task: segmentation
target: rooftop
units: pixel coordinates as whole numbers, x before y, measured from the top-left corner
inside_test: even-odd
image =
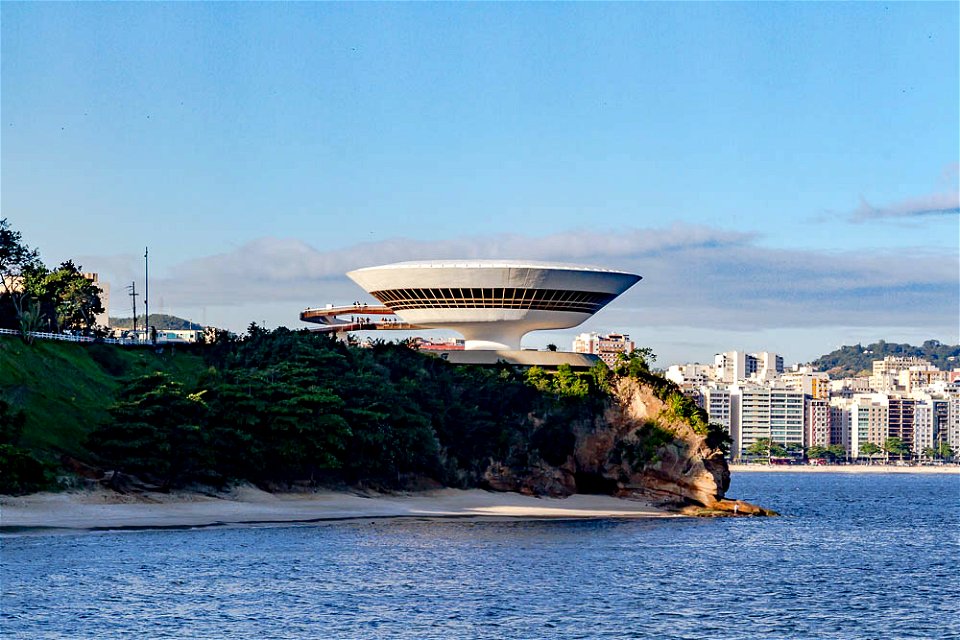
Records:
[[[554,262],[545,262],[524,260],[480,259],[473,259],[469,260],[444,260],[399,262],[385,265],[361,268],[355,271],[373,271],[389,269],[421,269],[425,268],[448,269],[485,269],[508,268],[542,269],[608,273],[634,275],[624,271],[591,266]]]

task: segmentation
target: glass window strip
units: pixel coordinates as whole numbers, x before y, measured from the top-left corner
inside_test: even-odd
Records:
[[[616,297],[612,294],[591,292],[559,290],[504,288],[466,289],[449,289],[441,288],[433,289],[412,289],[386,290],[371,293],[379,300],[391,309],[398,310],[428,308],[496,308],[530,310],[549,310],[594,313]]]

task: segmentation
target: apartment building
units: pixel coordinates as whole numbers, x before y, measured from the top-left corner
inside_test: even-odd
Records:
[[[830,406],[830,427],[831,433],[830,437],[833,444],[841,444],[849,453],[851,450],[851,406],[853,402],[851,398],[837,397],[832,397],[829,402]]]
[[[887,395],[888,418],[887,437],[892,438],[900,438],[905,445],[912,446],[914,438],[914,409],[916,402],[913,398]]]
[[[714,378],[715,366],[697,363],[686,363],[688,364],[671,365],[665,373],[665,377],[682,387],[687,386],[701,387],[713,381]]]
[[[915,367],[919,370],[936,370],[929,362],[919,357],[905,356],[888,356],[881,360],[873,361],[872,374],[870,378],[870,388],[876,392],[886,393],[904,390],[898,386],[899,371]]]
[[[777,378],[777,385],[790,389],[800,390],[805,394],[817,399],[827,399],[830,395],[830,381],[828,373],[814,371],[810,366],[800,366],[784,373]]]
[[[731,419],[732,414],[731,393],[730,389],[724,387],[704,386],[699,388],[700,406],[706,410],[708,414],[710,422],[720,425],[734,438]]]
[[[596,333],[581,333],[573,340],[573,352],[598,355],[608,366],[613,367],[616,363],[618,354],[624,353],[628,354],[635,349],[635,344],[627,334],[614,333],[603,335]]]
[[[827,447],[833,444],[841,444],[841,439],[834,441],[831,418],[832,414],[829,400],[821,398],[814,398],[805,394],[805,403],[806,435],[804,445],[808,447],[815,446]]]
[[[920,456],[926,449],[935,448],[948,441],[949,400],[928,396],[926,398],[917,400],[913,408],[913,433],[912,450],[914,454]]]
[[[860,458],[860,448],[862,444],[869,442],[881,447],[888,436],[888,404],[886,394],[863,394],[854,397],[850,405],[850,432],[848,452],[852,458]]]
[[[960,452],[960,393],[954,392],[947,396],[948,410],[948,415],[946,429],[947,434],[946,440],[954,451]]]
[[[760,381],[771,381],[784,372],[784,365],[782,356],[769,352],[762,352],[753,354],[737,351],[724,352],[716,355],[714,362],[715,371],[714,378],[718,381],[731,384],[741,381],[751,380]]]

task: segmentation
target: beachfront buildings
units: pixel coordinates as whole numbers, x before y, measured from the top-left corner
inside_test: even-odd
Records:
[[[918,358],[889,358],[875,362],[872,376],[834,381],[825,373],[801,365],[784,372],[780,356],[764,352],[754,354],[732,351],[717,355],[713,366],[694,363],[671,365],[665,374],[708,412],[711,421],[725,427],[732,439],[731,455],[735,458],[750,456],[752,447],[761,439],[769,440],[795,455],[811,447],[842,446],[850,458],[883,456],[882,451],[898,439],[914,456],[922,458],[942,457],[943,444],[960,453],[960,369],[945,372]]]
[[[828,399],[814,397],[804,393],[805,409],[804,413],[805,431],[804,445],[808,447],[817,446],[824,448],[836,443],[832,440],[835,434],[833,429],[831,407]]]

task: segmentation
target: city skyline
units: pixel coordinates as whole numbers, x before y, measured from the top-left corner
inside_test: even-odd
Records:
[[[408,259],[514,258],[593,264],[638,272],[645,280],[588,323],[565,332],[532,334],[525,345],[567,344],[580,331],[624,332],[668,362],[689,361],[730,349],[771,349],[802,362],[841,345],[878,340],[958,342],[958,29],[957,4],[587,5],[45,5],[5,3],[2,8],[3,213],[49,264],[70,258],[112,283],[112,314],[130,315],[119,289],[142,275],[143,244],[151,247],[151,308],[237,330],[252,321],[297,327],[301,308],[356,299],[360,292],[343,275],[350,269]]]

